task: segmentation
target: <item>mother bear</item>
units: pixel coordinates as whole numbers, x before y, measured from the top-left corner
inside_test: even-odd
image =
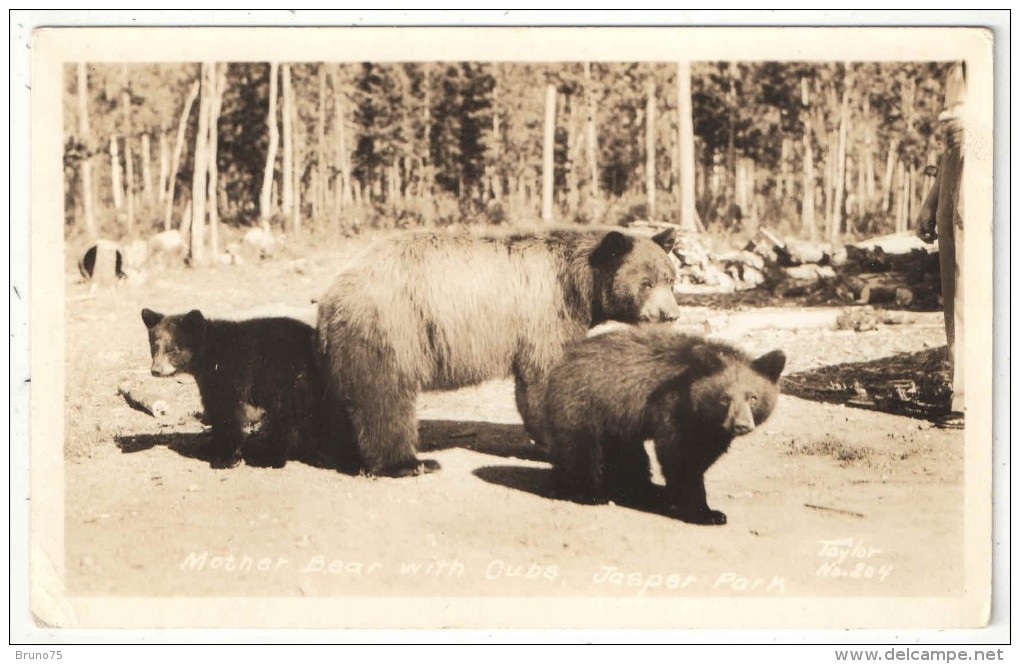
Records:
[[[378,241],[339,275],[319,303],[318,340],[327,380],[327,407],[340,448],[353,451],[349,438],[355,439],[363,468],[374,475],[401,476],[440,469],[437,461],[417,459],[416,398],[420,390],[451,389],[511,374],[515,377],[517,406],[526,428],[535,439],[538,429],[529,413],[540,413],[540,390],[530,390],[560,358],[565,344],[582,336],[593,326],[608,320],[627,322],[675,319],[680,311],[672,292],[674,270],[667,256],[676,238],[671,228],[648,239],[610,230],[560,229],[487,237],[465,234],[411,233]]]

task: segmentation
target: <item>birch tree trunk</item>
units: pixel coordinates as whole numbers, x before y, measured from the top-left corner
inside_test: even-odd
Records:
[[[141,151],[140,155],[142,171],[141,175],[144,200],[148,206],[153,203],[152,177],[151,170],[151,146],[149,133],[143,133],[141,137]]]
[[[111,190],[115,209],[119,210],[124,206],[123,196],[122,174],[119,153],[118,138],[116,134],[111,134],[110,138],[109,149],[111,168]]]
[[[683,231],[693,232],[697,230],[697,216],[695,204],[695,154],[691,86],[690,61],[677,62],[678,127],[680,199],[680,226]]]
[[[125,194],[126,204],[125,208],[126,212],[126,231],[129,236],[133,233],[135,213],[134,180],[134,173],[132,147],[130,138],[126,135],[125,138],[124,159],[125,167]]]
[[[131,97],[128,88],[129,84],[127,66],[123,64],[122,69],[123,86],[121,96],[121,102],[123,114],[124,147],[125,179],[126,211],[126,229],[128,236],[132,235],[134,228],[135,205],[134,190],[134,172],[132,142]]]
[[[915,175],[916,171],[915,166],[911,163],[906,178],[907,189],[905,199],[906,203],[905,208],[905,213],[904,230],[908,230],[910,226],[910,221],[913,217],[916,207],[914,203],[916,186],[915,185]]]
[[[858,150],[858,156],[856,165],[857,181],[857,221],[858,228],[863,228],[866,210],[866,203],[868,199],[868,194],[865,180],[866,178],[866,170],[864,162],[866,158],[865,154],[867,151],[867,146],[861,146]]]
[[[85,230],[90,241],[98,238],[93,206],[93,195],[91,163],[92,146],[88,106],[88,89],[87,70],[84,62],[79,62],[77,66],[77,79],[79,136],[84,148],[85,153],[80,165],[80,180],[82,194],[83,212]]]
[[[211,99],[209,114],[208,141],[208,202],[210,250],[214,258],[219,257],[218,216],[219,199],[218,174],[218,122],[222,107],[222,102],[226,84],[227,64],[214,64],[210,73],[210,79],[212,84]]]
[[[192,185],[192,220],[190,228],[189,261],[192,266],[202,266],[206,258],[204,245],[206,205],[208,196],[207,187],[208,166],[209,115],[214,77],[212,73],[213,63],[203,62],[201,66],[201,93],[199,105],[198,127],[195,139]]]
[[[881,208],[884,213],[889,213],[892,197],[894,172],[898,161],[897,156],[900,141],[897,137],[891,141],[888,151],[885,172],[882,182],[882,201]]]
[[[735,62],[730,62],[727,68],[728,85],[726,93],[727,103],[728,126],[726,161],[726,188],[732,197],[736,173],[735,130],[737,100],[735,91],[736,83],[739,73]]]
[[[747,166],[745,158],[739,158],[735,164],[734,185],[734,201],[736,205],[740,210],[742,217],[746,218],[749,214],[749,203],[747,187]]]
[[[283,165],[282,207],[286,215],[292,215],[294,198],[294,182],[293,178],[294,164],[293,123],[293,98],[291,80],[291,68],[289,64],[282,64],[281,69],[282,93],[282,115]]]
[[[343,107],[342,84],[340,74],[340,64],[334,64],[332,70],[333,104],[333,124],[336,135],[334,145],[335,154],[334,159],[340,174],[335,178],[334,191],[337,212],[350,207],[353,201],[353,190],[351,180],[350,163],[347,149],[346,124]]]
[[[161,127],[159,131],[159,174],[157,192],[159,203],[165,203],[167,195],[167,180],[169,175],[170,165],[170,156],[167,143],[165,128]]]
[[[279,137],[277,122],[277,107],[276,100],[277,96],[278,66],[277,62],[271,62],[269,77],[270,82],[269,99],[269,106],[267,118],[268,136],[268,147],[260,198],[260,217],[262,225],[264,231],[269,231],[273,205],[273,186],[277,148]]]
[[[339,225],[340,221],[340,214],[350,205],[351,197],[350,184],[348,180],[346,163],[347,147],[347,132],[344,121],[344,109],[340,96],[340,64],[335,64],[332,71],[333,75],[333,159],[336,164],[333,179],[334,214]]]
[[[807,79],[801,79],[802,104],[805,108],[803,127],[803,184],[801,216],[802,230],[812,242],[816,242],[818,237],[816,217],[816,207],[815,198],[816,178],[814,164],[812,129],[810,118],[810,92]]]
[[[740,158],[738,167],[742,173],[742,192],[740,195],[744,202],[742,208],[744,216],[744,225],[750,232],[757,232],[758,218],[756,194],[756,183],[755,162],[750,158]]]
[[[804,145],[803,170],[803,191],[801,215],[802,230],[812,242],[817,241],[818,236],[815,212],[816,208],[815,198],[816,178],[814,166],[813,148],[810,125],[805,122],[803,141]]]
[[[835,173],[836,152],[838,140],[838,130],[835,137],[831,133],[827,137],[827,141],[825,161],[824,184],[824,192],[823,211],[825,218],[825,235],[827,239],[831,237],[833,232],[834,219],[833,215],[834,205]]]
[[[327,176],[325,127],[326,121],[326,65],[321,63],[318,66],[318,108],[316,132],[316,172],[313,203],[313,214],[315,223],[321,226],[325,212],[328,189],[327,182]]]
[[[192,107],[200,91],[200,82],[196,81],[191,87],[179,120],[172,163],[166,187],[166,204],[164,222],[164,230],[170,230],[174,205],[177,174],[179,169],[187,125],[187,121]]]
[[[646,195],[649,219],[654,219],[656,210],[656,175],[655,171],[656,165],[655,118],[655,81],[649,81],[646,87],[645,138],[645,147],[646,165],[645,169],[646,181]]]
[[[829,242],[836,247],[840,241],[845,196],[847,149],[849,126],[851,120],[849,104],[850,100],[850,89],[852,85],[852,66],[848,61],[845,65],[844,82],[840,112],[839,130],[836,159],[835,189],[833,203],[833,221],[830,231]]]
[[[290,89],[289,122],[291,135],[290,148],[290,169],[292,204],[291,208],[291,228],[294,233],[300,234],[302,230],[301,217],[301,206],[302,202],[301,189],[301,184],[303,169],[302,165],[304,161],[303,144],[298,121],[293,87],[290,83],[289,66],[287,82]]]
[[[551,222],[553,215],[553,195],[555,124],[556,100],[556,86],[548,84],[546,90],[543,153],[542,202],[542,220],[547,223]]]
[[[896,181],[895,187],[894,200],[895,228],[896,232],[903,232],[906,228],[906,220],[904,206],[905,182],[904,169],[902,161],[897,160],[896,165],[896,173],[895,177]]]

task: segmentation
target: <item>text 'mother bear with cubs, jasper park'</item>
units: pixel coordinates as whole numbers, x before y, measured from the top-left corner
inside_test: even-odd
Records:
[[[751,432],[771,415],[779,393],[778,384],[787,356],[778,349],[753,360],[731,345],[698,337],[678,334],[667,325],[618,329],[584,340],[569,349],[546,380],[542,423],[558,487],[567,497],[598,503],[611,499],[641,504],[652,495],[649,459],[643,441],[651,439],[666,482],[666,496],[680,518],[693,523],[716,525],[725,524],[727,516],[707,505],[704,472],[726,452],[734,438]]]
[[[533,386],[540,383],[563,352],[564,344],[582,337],[593,326],[605,321],[674,320],[680,312],[672,291],[675,271],[667,256],[676,238],[672,228],[648,239],[615,231],[563,229],[489,237],[464,234],[413,233],[380,241],[340,273],[319,304],[318,334],[326,380],[327,402],[335,443],[345,447],[355,440],[366,470],[372,474],[398,476],[439,469],[437,461],[417,459],[416,398],[420,390],[456,388],[511,374],[515,377],[517,407],[531,437],[540,436],[532,415],[539,406]]]

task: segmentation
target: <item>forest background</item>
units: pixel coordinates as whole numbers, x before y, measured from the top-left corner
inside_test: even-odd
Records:
[[[752,62],[527,63],[493,62],[347,63],[203,63],[164,64],[78,63],[64,67],[65,221],[68,240],[89,242],[100,237],[129,240],[176,228],[187,239],[189,264],[202,265],[223,251],[222,228],[258,226],[293,236],[351,236],[369,229],[542,222],[621,224],[637,219],[673,222],[688,230],[747,237],[763,225],[785,235],[835,244],[864,236],[908,229],[930,184],[941,141],[938,124],[948,63]]]

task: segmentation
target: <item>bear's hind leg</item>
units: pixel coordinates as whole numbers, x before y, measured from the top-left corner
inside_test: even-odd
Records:
[[[544,439],[546,434],[544,425],[540,418],[544,408],[546,377],[536,370],[528,372],[515,368],[515,398],[518,411],[528,435],[538,449],[547,453],[549,449],[548,441]]]
[[[635,506],[648,504],[654,497],[655,491],[651,481],[650,460],[644,448],[643,441],[616,439],[606,444],[605,461],[605,480],[606,490],[620,502]]]
[[[604,480],[604,450],[601,441],[583,434],[577,434],[565,446],[554,438],[550,441],[553,446],[552,455],[554,459],[554,474],[556,486],[563,497],[585,503],[600,504],[609,501]]]
[[[323,420],[328,422],[328,431],[321,435],[316,447],[319,455],[323,460],[334,465],[338,471],[346,474],[355,475],[366,467],[361,457],[354,431],[347,408],[337,406]],[[317,434],[325,424],[316,422],[310,427]]]
[[[416,390],[405,388],[399,388],[377,377],[373,388],[363,389],[359,399],[352,402],[349,413],[354,431],[360,432],[358,447],[366,469],[372,475],[388,477],[403,477],[438,471],[441,467],[437,461],[417,458],[415,449],[417,441]]]
[[[335,359],[332,370],[339,373],[341,399],[334,399],[333,408],[344,408],[350,419],[350,425],[357,438],[357,447],[366,470],[373,476],[402,477],[437,471],[441,468],[437,461],[419,459],[416,455],[418,437],[416,413],[417,386],[413,378],[400,371],[390,349],[380,349],[377,343],[355,337],[346,339],[340,357]]]

